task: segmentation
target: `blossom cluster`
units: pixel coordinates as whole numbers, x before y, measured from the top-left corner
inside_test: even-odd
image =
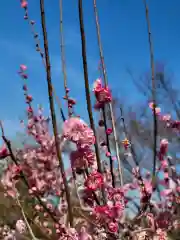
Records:
[[[173,166],[169,166],[168,159],[168,143],[167,139],[161,139],[158,155],[159,161],[157,171],[164,171],[164,181],[157,178],[155,183],[148,172],[144,178],[141,175],[139,167],[135,168],[132,172],[134,179],[132,183],[125,184],[121,187],[117,186],[113,188],[111,174],[108,164],[104,164],[104,170],[100,173],[97,167],[96,156],[93,148],[95,141],[95,136],[93,131],[83,120],[78,117],[73,116],[67,119],[63,124],[62,133],[59,137],[59,144],[60,146],[67,142],[71,142],[75,145],[75,149],[70,152],[69,157],[74,180],[81,210],[88,209],[90,222],[86,221],[86,225],[81,225],[80,229],[69,228],[63,224],[63,220],[67,213],[67,204],[63,195],[64,188],[61,174],[60,173],[55,146],[55,140],[49,129],[49,125],[50,119],[43,116],[42,108],[38,108],[38,113],[35,112],[32,106],[33,97],[28,93],[28,88],[26,82],[28,78],[27,69],[26,65],[21,65],[19,74],[25,83],[22,85],[27,106],[27,123],[23,122],[26,133],[34,139],[34,147],[25,145],[23,149],[16,151],[16,155],[17,161],[10,163],[7,169],[4,173],[1,181],[6,191],[6,195],[15,198],[19,194],[18,185],[24,175],[28,185],[28,192],[31,198],[40,197],[48,210],[53,214],[57,222],[54,226],[42,218],[47,218],[47,213],[42,205],[36,204],[33,210],[43,213],[43,217],[37,219],[38,223],[45,229],[49,235],[52,235],[54,230],[59,239],[75,239],[79,240],[90,239],[93,232],[95,239],[99,236],[103,239],[119,239],[119,236],[130,238],[132,230],[137,231],[132,224],[124,221],[125,215],[130,203],[134,200],[127,195],[134,190],[139,190],[140,196],[140,212],[138,217],[145,218],[150,231],[144,233],[150,237],[152,233],[161,239],[166,239],[167,232],[178,228],[177,219],[173,218],[179,210],[180,182],[178,175],[174,171],[172,177]],[[111,98],[107,90],[103,88],[98,79],[95,85],[95,94],[98,101],[104,104],[108,103]],[[157,189],[157,185],[164,188],[160,191],[161,201],[154,203],[151,199],[152,195]],[[0,151],[1,158],[12,157],[8,147],[4,144]],[[59,196],[61,199],[57,208],[48,199],[49,195]],[[19,220],[16,224],[16,229],[23,234],[27,229],[23,221]],[[91,221],[102,230],[100,232],[93,230],[88,227]],[[127,138],[122,143],[126,149],[130,145]],[[78,182],[78,175],[83,176],[83,181]],[[103,91],[103,100],[97,95]],[[106,131],[106,135],[112,133]],[[158,117],[160,113],[158,110]]]
[[[173,231],[180,235],[180,178],[168,154],[169,143],[167,139],[160,139],[157,154],[156,175],[147,171],[144,177],[139,166],[132,168],[132,181],[121,185],[118,170],[112,165],[117,162],[117,152],[115,156],[109,143],[110,137],[114,130],[106,124],[106,116],[98,121],[98,126],[104,128],[104,140],[97,143],[98,139],[91,127],[72,111],[77,101],[69,97],[70,89],[65,88],[65,99],[68,104],[68,119],[63,118],[62,131],[55,140],[50,128],[51,119],[45,116],[41,106],[36,112],[33,106],[33,98],[29,93],[27,84],[28,70],[25,65],[21,65],[18,73],[23,81],[23,91],[27,108],[26,107],[27,120],[21,122],[25,132],[34,142],[30,145],[24,144],[23,149],[12,150],[11,143],[4,134],[3,126],[1,124],[3,144],[0,150],[0,159],[9,159],[7,168],[3,173],[1,180],[5,193],[5,197],[12,199],[21,208],[22,218],[17,218],[13,226],[4,225],[0,227],[0,237],[7,240],[16,240],[21,235],[34,237],[37,233],[33,231],[36,224],[42,234],[41,239],[66,240],[111,240],[115,239],[120,240],[149,239],[166,240]],[[99,77],[92,86],[95,99],[95,108],[103,116],[107,104],[112,103],[112,95],[109,86],[103,85],[103,81]],[[180,121],[172,119],[170,115],[163,115],[160,108],[151,102],[149,106],[155,113],[159,121],[169,130],[179,134],[180,128]],[[61,169],[56,149],[57,143],[61,153],[66,143],[73,146],[65,157],[62,154],[63,162],[68,162],[71,175],[69,179]],[[131,142],[127,136],[119,144],[123,146],[125,151],[124,156],[125,161],[131,150]],[[28,8],[28,1],[21,0],[21,6],[25,11],[24,19],[29,21]],[[44,59],[44,54],[40,48],[37,33],[33,31],[33,36],[36,41],[36,50]],[[97,155],[94,146],[101,149],[100,162]],[[29,211],[23,211],[27,204],[28,210],[33,211],[32,219],[28,216]],[[135,215],[127,220],[127,215],[135,208]],[[163,180],[158,177],[158,172],[163,173]],[[35,25],[35,21],[30,21],[31,27]],[[73,217],[68,213],[71,207]],[[67,182],[67,186],[65,186],[64,178]],[[68,192],[70,196],[70,201],[68,201]]]

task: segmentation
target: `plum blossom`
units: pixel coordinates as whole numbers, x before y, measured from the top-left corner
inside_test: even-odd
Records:
[[[90,190],[96,191],[97,190],[102,186],[103,182],[103,177],[101,173],[97,172],[92,172],[87,178],[85,181],[85,186]]]
[[[63,132],[62,136],[67,140],[71,141],[77,144],[77,146],[81,148],[85,148],[90,146],[94,144],[95,140],[95,137],[93,132],[84,121],[78,118],[73,117],[67,120],[66,120],[63,126]]]
[[[112,101],[112,98],[111,93],[108,87],[104,87],[102,84],[102,83],[101,79],[98,79],[94,82],[93,91],[94,92],[97,102],[95,106],[97,108],[102,108],[104,105],[105,104]]]
[[[20,221],[19,219],[16,223],[16,230],[21,234],[26,232],[26,225],[24,221],[20,219]]]
[[[9,152],[6,146],[4,144],[0,149],[0,159],[3,159],[9,156]]]

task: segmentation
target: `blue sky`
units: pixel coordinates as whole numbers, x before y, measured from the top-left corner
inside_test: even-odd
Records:
[[[23,63],[28,66],[29,77],[28,84],[31,92],[35,99],[35,104],[42,103],[48,114],[47,92],[47,88],[44,70],[39,55],[35,51],[34,46],[34,42],[27,23],[23,19],[24,12],[20,7],[20,1],[11,1],[2,0],[0,11],[0,26],[1,30],[0,45],[1,58],[0,59],[0,110],[1,108],[0,118],[4,120],[7,135],[13,135],[19,128],[18,119],[23,117],[25,108],[21,86],[22,83],[17,74],[18,66]],[[127,67],[131,68],[136,76],[145,72],[149,69],[149,48],[147,38],[147,31],[144,6],[141,0],[98,0],[99,17],[100,19],[102,40],[110,85],[114,93],[129,102],[140,101],[140,97],[126,71]],[[178,9],[180,9],[180,2],[177,0],[172,1],[154,0],[149,1],[149,5],[152,33],[154,45],[155,59],[167,63],[169,69],[174,73],[176,83],[180,75],[179,69],[180,51],[179,43],[180,41],[180,17]],[[87,119],[86,105],[84,91],[82,64],[77,1],[67,0],[64,3],[64,26],[66,50],[66,58],[69,88],[71,88],[71,95],[77,99],[77,111],[83,118]],[[59,97],[63,96],[63,80],[61,70],[60,54],[59,21],[59,8],[58,1],[51,1],[45,0],[46,14],[51,63],[52,67],[52,76],[53,82]],[[92,0],[86,0],[84,3],[84,12],[85,28],[87,40],[87,49],[89,73],[89,78],[91,85],[98,76],[98,65],[99,59],[93,11]],[[36,28],[38,33],[42,36],[41,32],[39,8],[39,1],[35,0],[29,1],[29,13],[32,19],[37,22]]]

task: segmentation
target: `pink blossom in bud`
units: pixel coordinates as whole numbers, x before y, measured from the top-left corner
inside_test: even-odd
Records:
[[[33,194],[33,193],[32,189],[29,189],[28,191],[30,195]]]
[[[3,159],[9,156],[9,152],[5,145],[3,145],[0,149],[0,159]]]
[[[163,156],[167,153],[168,149],[168,144],[169,144],[167,139],[162,139],[160,143],[160,155],[164,155]]]
[[[171,119],[171,115],[169,114],[165,115],[163,115],[162,118],[163,121],[169,121]]]
[[[152,102],[149,103],[149,108],[153,109],[154,107],[154,103]]]
[[[95,137],[93,132],[84,121],[78,118],[72,117],[64,122],[63,129],[63,136],[64,138],[73,142],[77,144],[78,148],[84,148],[89,147],[94,144],[95,140]]]
[[[46,221],[44,221],[43,224],[44,227],[48,227],[48,222]]]
[[[97,172],[94,172],[90,174],[87,178],[85,182],[85,186],[90,190],[93,190],[94,191],[98,189],[102,186],[103,182],[103,177],[101,173]]]
[[[97,79],[94,84],[93,88],[93,92],[94,92],[98,103],[102,104],[103,107],[104,105],[104,104],[112,101],[112,96],[110,91],[108,87],[104,87],[102,84],[101,79]]]
[[[54,226],[57,230],[59,228],[59,224],[55,223]]]
[[[35,210],[40,211],[41,210],[41,206],[40,205],[36,205],[35,208]]]
[[[36,192],[37,190],[37,188],[36,187],[32,187],[31,191],[32,189],[32,192]]]
[[[165,179],[169,178],[169,173],[168,172],[164,172],[164,177]]]
[[[108,128],[106,131],[107,134],[109,135],[114,131],[110,128]]]
[[[109,157],[111,156],[111,153],[110,152],[106,152],[106,156]]]
[[[52,210],[53,206],[51,205],[53,204],[47,203],[47,208],[51,210]]]
[[[25,0],[22,0],[21,3],[21,7],[23,8],[27,8],[28,4],[29,3]]]
[[[27,91],[27,85],[23,85],[23,90],[26,91]]]
[[[160,107],[156,107],[155,110],[156,114],[159,114],[161,112],[161,108]]]
[[[23,65],[20,65],[21,72],[22,71],[26,71],[27,70],[27,66],[22,64]]]
[[[68,104],[71,105],[75,105],[76,103],[76,101],[74,99],[70,98],[68,100]]]
[[[33,20],[31,20],[31,25],[34,25],[35,23],[35,21]]]
[[[110,232],[115,233],[118,231],[118,223],[114,222],[110,222],[109,224],[108,222],[108,228]]]
[[[31,95],[27,95],[26,98],[26,99],[28,103],[32,102],[33,99]]]
[[[24,221],[22,220],[18,220],[16,223],[16,230],[21,234],[25,233],[26,231],[26,225]]]
[[[161,161],[161,168],[163,169],[167,168],[168,164],[169,163],[165,160]]]
[[[28,107],[27,110],[28,113],[32,113],[33,111],[32,107]]]
[[[58,229],[56,229],[56,233],[59,234],[60,234],[60,230]]]

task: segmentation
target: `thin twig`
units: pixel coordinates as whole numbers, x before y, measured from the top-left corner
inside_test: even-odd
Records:
[[[46,63],[43,51],[42,50],[40,45],[40,41],[38,37],[38,35],[35,30],[33,21],[31,21],[29,16],[28,7],[26,7],[25,10],[25,15],[28,21],[29,25],[31,29],[31,32],[33,36],[35,42],[36,48],[36,52],[37,50],[40,54],[44,68],[46,69]],[[56,93],[54,88],[52,84],[53,95],[54,94],[56,102],[60,110],[60,113],[63,121],[67,120],[65,118],[65,117],[62,107],[61,101],[60,100]]]
[[[62,70],[63,74],[64,84],[64,89],[67,103],[68,109],[68,116],[71,117],[72,115],[71,107],[69,107],[69,98],[67,82],[66,64],[65,57],[64,41],[63,28],[63,0],[59,0],[60,14],[60,40],[61,56]]]
[[[157,141],[158,127],[157,123],[156,108],[156,89],[155,74],[154,59],[153,46],[151,32],[150,22],[149,15],[148,4],[147,6],[146,0],[143,0],[145,8],[146,14],[146,18],[148,34],[149,47],[150,53],[151,72],[152,84],[152,92],[153,110],[153,115],[154,129],[153,134],[154,140],[153,151],[154,155],[153,160],[153,179],[155,176],[156,169],[156,165],[157,147]]]
[[[48,233],[44,232],[46,231],[42,229],[42,227],[37,224],[38,223],[33,220],[35,219],[31,219],[28,215],[26,211],[25,213],[26,217],[29,223],[32,223],[37,229],[38,227],[38,229],[41,233],[43,236],[43,240],[48,239],[46,240],[51,240],[50,236],[46,234]]]
[[[108,82],[106,68],[103,53],[101,38],[100,33],[100,27],[98,17],[97,7],[96,4],[96,0],[92,0],[94,1],[94,9],[96,24],[97,33],[98,41],[99,50],[101,62],[103,72],[103,76],[106,88],[108,86]],[[120,181],[121,186],[123,186],[123,178],[121,162],[120,157],[118,141],[116,129],[115,122],[112,105],[113,104],[109,103],[109,106],[111,118],[113,131],[115,143],[116,155],[118,162],[118,166]],[[110,159],[110,165],[112,165],[112,159]],[[106,122],[106,119],[105,120]]]
[[[27,219],[22,206],[19,200],[18,195],[16,195],[16,199],[17,203],[21,210],[22,215],[26,224],[30,234],[33,240],[38,240],[35,236],[33,232]]]
[[[43,32],[44,46],[45,51],[46,67],[48,90],[49,99],[51,114],[53,129],[55,139],[55,143],[57,155],[59,162],[61,173],[65,189],[66,197],[67,202],[68,206],[69,221],[71,226],[73,226],[73,218],[72,209],[71,205],[70,194],[65,172],[64,165],[61,153],[59,146],[58,132],[57,128],[57,124],[54,106],[53,96],[51,78],[51,69],[49,56],[48,43],[46,27],[45,16],[44,4],[44,0],[40,0],[41,18],[41,23]]]

